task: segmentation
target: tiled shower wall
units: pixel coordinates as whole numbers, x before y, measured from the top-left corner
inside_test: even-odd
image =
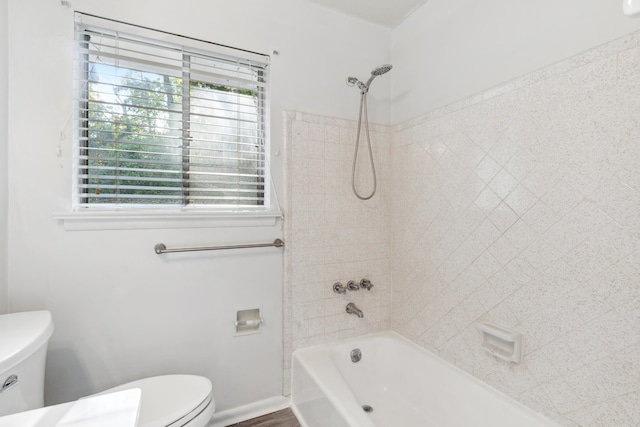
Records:
[[[613,42],[412,121],[395,126],[392,133],[392,254],[393,282],[392,328],[498,389],[566,425],[595,426],[640,426],[640,34],[635,34]],[[482,352],[476,324],[484,321],[495,322],[524,333],[523,363],[510,365]]]
[[[355,143],[357,123],[350,121],[288,111],[285,115],[285,132],[287,156],[287,209],[285,215],[285,256],[284,323],[285,395],[289,392],[292,350],[307,346],[390,329],[391,292],[389,190],[391,180],[389,170],[389,128],[372,124],[370,129],[378,183],[376,195],[368,201],[360,201],[351,191],[351,174]],[[361,140],[356,171],[358,189],[364,196],[369,194],[373,184],[364,133]],[[375,286],[370,290],[349,291],[345,296],[334,293],[331,288],[336,281],[345,285],[350,280],[359,281],[367,277]],[[352,301],[364,312],[364,318],[345,314],[345,306]]]

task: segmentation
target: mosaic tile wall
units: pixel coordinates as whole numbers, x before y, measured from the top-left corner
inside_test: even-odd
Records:
[[[287,207],[285,215],[285,237],[284,342],[285,395],[289,393],[292,350],[307,346],[390,329],[391,292],[389,190],[391,182],[389,171],[389,127],[372,125],[370,129],[378,183],[376,195],[368,201],[358,200],[351,190],[351,174],[356,135],[356,122],[292,112],[285,115],[285,131],[287,163]],[[356,171],[357,187],[363,195],[368,195],[373,187],[364,136],[362,135]],[[349,291],[345,296],[332,291],[333,284],[338,281],[345,285],[350,279],[358,282],[363,278],[369,278],[375,286],[370,290]],[[345,306],[352,301],[364,312],[364,318],[345,314]]]
[[[392,130],[392,262],[393,281],[392,328],[521,402],[567,426],[640,426],[640,34],[633,34],[396,127]],[[496,322],[524,333],[523,363],[509,365],[481,351],[477,322]]]

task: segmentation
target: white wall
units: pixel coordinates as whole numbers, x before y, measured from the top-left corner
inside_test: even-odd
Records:
[[[7,180],[7,124],[8,120],[7,101],[8,90],[7,81],[8,53],[7,49],[8,35],[8,5],[7,0],[1,0],[0,3],[0,314],[6,312],[8,304],[7,283]]]
[[[283,234],[280,224],[269,226],[102,231],[65,231],[51,213],[70,209],[72,82],[73,11],[56,1],[10,0],[9,85],[21,89],[9,95],[9,231],[11,311],[51,309],[57,327],[50,346],[46,391],[48,404],[71,399],[138,377],[173,372],[204,374],[213,380],[218,412],[281,394],[282,385],[282,251],[274,249],[235,252],[158,256],[151,250],[156,242],[185,246],[270,240]],[[296,0],[250,1],[118,1],[74,0],[73,7],[80,11],[265,53],[278,50],[280,55],[272,57],[272,148],[274,173],[282,204],[284,183],[283,109],[296,109],[320,114],[355,118],[358,105],[357,92],[345,85],[347,75],[366,77],[372,68],[388,61],[389,30],[340,15]],[[263,334],[237,338],[231,336],[234,308],[262,304],[267,324]],[[390,113],[382,104],[370,112],[374,120],[386,122]],[[387,96],[390,82],[380,80],[376,96]],[[55,155],[61,131],[67,136],[60,143],[62,155]]]
[[[585,2],[580,0],[521,2],[506,0],[489,0],[480,2],[471,0],[450,1],[444,0],[430,0],[392,32],[392,61],[394,68],[392,76],[392,123],[398,123],[459,100],[616,38],[640,28],[640,20],[623,16],[621,1],[600,0]]]

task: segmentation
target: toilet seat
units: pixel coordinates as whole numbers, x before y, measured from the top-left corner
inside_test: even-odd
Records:
[[[138,427],[180,427],[184,426],[193,427],[205,426],[210,419],[215,409],[215,403],[212,397],[212,384],[208,378],[192,375],[165,375],[142,379],[124,384],[104,391],[95,395],[100,395],[135,388],[141,389],[141,398]],[[203,421],[196,420],[199,416]]]

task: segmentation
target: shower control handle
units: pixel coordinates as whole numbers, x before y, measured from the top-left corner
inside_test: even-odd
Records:
[[[347,289],[351,291],[356,291],[360,289],[360,285],[355,282],[356,281],[351,280],[347,282]]]
[[[337,283],[334,283],[333,288],[332,288],[335,293],[342,294],[346,294],[347,288],[339,282],[335,282]]]
[[[371,282],[371,281],[365,278],[360,281],[360,287],[368,290],[369,292],[374,285]]]

